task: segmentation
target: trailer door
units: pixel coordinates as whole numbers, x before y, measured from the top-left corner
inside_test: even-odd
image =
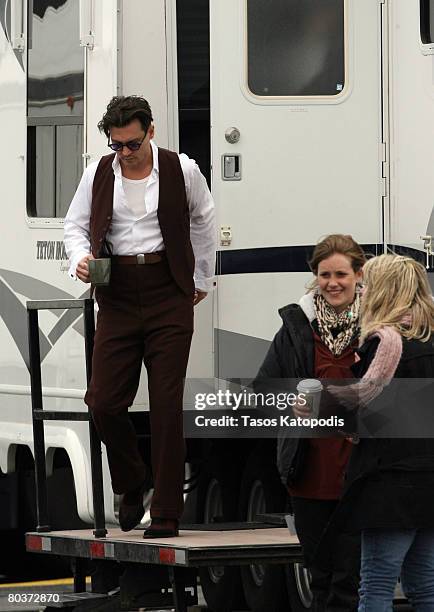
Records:
[[[417,0],[394,0],[389,7],[389,23],[391,58],[390,87],[390,226],[388,237],[393,249],[401,253],[410,248],[409,253],[420,258],[434,271],[434,258],[424,259],[422,236],[434,236],[434,98],[433,62],[434,44],[434,0],[421,3]],[[434,278],[431,274],[431,281],[434,288]],[[429,248],[429,238],[425,244]]]
[[[210,3],[211,49],[212,187],[218,209],[218,220],[221,233],[220,279],[218,285],[218,328],[267,338],[276,325],[275,319],[269,329],[261,324],[283,301],[298,299],[304,284],[295,283],[296,291],[291,292],[291,279],[271,283],[269,272],[299,272],[306,269],[306,252],[301,246],[314,244],[327,233],[351,233],[359,242],[372,244],[382,242],[382,207],[383,183],[381,176],[382,146],[382,1],[377,0],[217,0]],[[285,297],[279,290],[285,284]]]
[[[80,0],[80,35],[81,43],[86,49],[85,73],[86,77],[85,92],[85,124],[86,134],[85,155],[87,162],[97,161],[101,156],[109,153],[106,142],[97,129],[97,124],[100,120],[110,99],[119,93],[120,79],[120,64],[121,52],[120,46],[121,22],[121,15],[117,0]]]

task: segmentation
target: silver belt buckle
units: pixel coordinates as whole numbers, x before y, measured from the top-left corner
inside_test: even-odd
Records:
[[[142,265],[146,263],[145,258],[145,254],[141,253],[143,254],[137,254],[137,263]]]

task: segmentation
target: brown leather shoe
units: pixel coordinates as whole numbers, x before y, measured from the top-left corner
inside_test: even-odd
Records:
[[[119,510],[119,522],[121,530],[125,532],[132,530],[139,524],[144,515],[145,511],[144,507],[152,495],[152,483],[150,475],[148,474],[143,483],[135,489],[124,494],[121,499]]]
[[[166,519],[157,517],[152,519],[150,526],[145,530],[143,536],[145,539],[152,538],[157,538],[174,537],[179,535],[179,524],[178,520],[174,519]]]

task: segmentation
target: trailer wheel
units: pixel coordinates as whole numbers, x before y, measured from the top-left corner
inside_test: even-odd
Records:
[[[222,522],[236,521],[238,501],[239,483],[233,461],[225,461],[221,458],[213,457],[205,465],[200,476],[198,496],[198,513],[199,521],[206,524]],[[212,612],[228,612],[245,609],[245,603],[243,598],[240,572],[239,567],[225,567],[215,566],[199,568],[200,583],[206,603]]]
[[[292,612],[305,612],[312,609],[313,597],[310,586],[311,578],[309,570],[305,568],[302,563],[293,563],[285,566],[285,570],[286,584]],[[294,518],[291,510],[291,516],[290,516],[292,524],[291,531],[295,532]],[[289,498],[288,509],[291,507],[291,501]]]
[[[16,529],[0,531],[2,542],[2,554],[0,554],[0,572],[13,578],[26,579],[38,579],[70,576],[71,572],[68,558],[51,555],[42,555],[26,552],[25,541],[25,532],[35,530],[37,522],[36,511],[36,500],[34,462],[30,449],[24,446],[18,446],[16,456],[16,468],[15,477],[17,481],[17,525]],[[49,507],[49,518],[52,529],[70,529],[87,528],[87,525],[80,520],[77,513],[74,481],[71,467],[65,451],[58,449],[53,460],[53,473],[47,480],[47,484]]]
[[[284,509],[286,493],[281,484],[275,466],[267,454],[255,453],[250,456],[243,475],[240,497],[240,520],[255,521],[258,514],[269,512],[279,512]],[[280,565],[271,565],[254,564],[240,568],[245,598],[250,609],[254,612],[287,612],[289,608],[289,601],[286,585],[285,568]]]
[[[292,612],[305,612],[312,609],[313,598],[310,586],[310,578],[309,571],[300,563],[294,563],[285,567],[286,584],[290,603],[290,608]]]

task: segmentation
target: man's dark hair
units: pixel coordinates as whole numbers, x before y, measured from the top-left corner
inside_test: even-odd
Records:
[[[133,95],[129,96],[116,96],[111,99],[101,120],[98,124],[98,129],[108,137],[110,136],[110,128],[115,127],[124,127],[135,119],[139,120],[142,126],[143,131],[146,133],[153,119],[151,109],[147,100],[139,96]]]

